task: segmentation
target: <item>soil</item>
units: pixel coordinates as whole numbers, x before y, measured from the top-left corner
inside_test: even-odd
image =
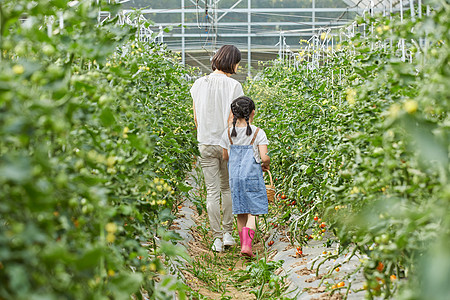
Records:
[[[259,289],[242,283],[238,280],[250,259],[240,256],[239,245],[234,246],[221,253],[215,253],[210,249],[212,242],[212,234],[206,232],[204,227],[208,222],[205,211],[199,216],[195,207],[189,200],[185,200],[178,214],[178,218],[173,224],[173,229],[179,233],[185,239],[179,243],[185,246],[192,261],[185,264],[180,268],[185,282],[195,293],[191,293],[192,299],[196,299],[195,292],[201,295],[200,299],[256,299],[255,295],[249,292],[253,289]],[[253,251],[260,257],[266,257],[268,261],[283,261],[282,267],[274,271],[274,275],[286,276],[285,282],[288,286],[286,297],[293,299],[326,300],[339,300],[344,298],[339,290],[332,293],[330,287],[333,282],[345,280],[341,277],[355,270],[359,262],[358,257],[354,257],[350,262],[345,262],[346,254],[339,257],[335,260],[329,260],[322,265],[320,270],[322,274],[315,276],[316,270],[313,266],[314,261],[321,261],[326,253],[331,253],[334,249],[326,246],[320,241],[311,241],[303,247],[303,255],[298,255],[294,246],[290,242],[289,234],[285,233],[286,227],[279,225],[277,229],[264,228],[264,223],[259,229],[260,234],[255,236]],[[326,281],[331,283],[319,285],[320,281],[329,271],[334,269],[337,263],[341,264],[342,272],[327,277]],[[363,280],[361,275],[355,273],[352,286],[356,289],[362,288]],[[349,299],[364,299],[364,293],[353,293],[349,292]],[[190,192],[193,197],[200,197],[202,193],[197,187]],[[235,227],[235,238],[239,244],[239,238]],[[274,241],[273,245],[268,246],[268,241]],[[195,187],[195,182],[190,184]],[[269,253],[264,253],[266,248]]]
[[[215,253],[211,251],[208,242],[212,240],[212,235],[209,234],[204,238],[198,227],[205,221],[206,215],[199,216],[195,209],[193,211],[192,219],[197,226],[192,226],[190,229],[190,233],[194,239],[188,243],[187,249],[191,258],[201,264],[214,259],[223,259],[232,256],[234,264],[232,268],[233,271],[245,269],[245,264],[249,259],[241,256],[240,255],[238,247],[233,247],[220,253]],[[255,295],[245,290],[239,290],[231,284],[225,284],[225,293],[217,292],[211,290],[209,284],[200,280],[187,270],[182,268],[182,272],[185,277],[187,285],[192,289],[208,299],[223,299],[223,296],[231,297],[231,299],[256,299]],[[255,238],[255,241],[253,245],[253,252],[261,255],[264,248],[261,241]],[[221,271],[226,272],[231,272],[225,268]]]

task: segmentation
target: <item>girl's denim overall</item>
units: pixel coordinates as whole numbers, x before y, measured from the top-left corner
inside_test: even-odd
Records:
[[[230,143],[230,152],[228,165],[229,173],[229,180],[232,197],[232,208],[233,214],[246,214],[259,215],[268,213],[268,201],[266,189],[263,177],[263,172],[260,163],[257,163],[254,157],[253,150],[253,143],[259,130],[257,129],[251,142],[250,145],[233,145],[229,130],[228,132]]]

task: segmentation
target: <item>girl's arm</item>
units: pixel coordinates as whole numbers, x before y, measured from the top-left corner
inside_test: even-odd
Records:
[[[226,161],[228,161],[229,157],[227,149],[224,149],[223,147],[223,159]]]
[[[263,171],[266,171],[270,169],[270,157],[266,154],[268,153],[268,149],[267,145],[258,145],[259,152],[261,157],[261,164]]]

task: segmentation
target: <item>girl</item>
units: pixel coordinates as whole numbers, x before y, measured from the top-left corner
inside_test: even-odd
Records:
[[[237,222],[239,235],[241,243],[241,254],[246,256],[253,257],[252,246],[252,241],[254,237],[256,227],[255,220],[255,216],[268,213],[268,200],[262,171],[269,170],[270,158],[267,154],[267,149],[268,141],[265,132],[261,129],[251,125],[255,114],[255,103],[248,97],[243,96],[234,100],[231,105],[231,109],[233,116],[233,129],[229,128],[223,133],[220,145],[223,147],[223,159],[228,161],[230,188],[231,188],[233,213],[237,215]]]
[[[223,159],[220,141],[223,131],[231,124],[232,116],[230,109],[230,105],[233,99],[243,95],[242,85],[230,76],[236,73],[241,57],[240,51],[234,45],[223,45],[212,58],[211,65],[213,72],[196,80],[190,91],[193,99],[194,120],[197,130],[197,137],[200,155],[199,162],[203,172],[207,191],[206,204],[207,212],[214,239],[212,247],[213,251],[219,252],[223,251],[223,246],[231,246],[237,243],[232,236],[233,222],[231,194],[229,184],[227,163]],[[223,224],[223,232],[221,226],[220,198],[222,198]]]

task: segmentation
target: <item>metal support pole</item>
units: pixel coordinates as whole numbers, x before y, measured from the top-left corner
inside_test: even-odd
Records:
[[[393,9],[392,0],[389,0],[389,10],[390,20],[392,20],[392,15]]]
[[[282,60],[282,32],[280,32],[279,35],[279,50],[278,55],[280,60]]]
[[[406,59],[405,43],[404,39],[401,39],[401,43],[402,57],[401,59],[404,63]],[[404,1],[400,0],[400,17],[402,23],[403,21],[403,2]]]
[[[215,0],[214,3],[214,30],[215,34],[214,41],[214,49],[217,49],[218,30],[218,4],[220,0]]]
[[[185,0],[181,0],[181,23],[182,41],[182,64],[185,65],[185,29],[184,25],[185,19]]]
[[[331,51],[333,55],[334,52],[334,37],[332,34],[331,39]]]
[[[162,26],[160,26],[159,29],[159,43],[162,44],[164,43],[164,34],[163,34],[164,32]]]
[[[312,34],[314,34],[315,30],[315,0],[312,0]]]
[[[247,53],[248,55],[248,77],[251,78],[251,0],[248,0],[248,16],[247,14],[248,20],[248,41],[247,39],[248,45]]]
[[[374,2],[371,0],[370,3],[370,10],[371,18],[375,17],[374,16]],[[371,24],[371,34],[373,37],[374,28],[373,21]],[[374,48],[374,43],[372,40],[371,45],[371,50],[375,49]]]
[[[422,16],[422,0],[418,0],[418,17],[421,18]]]
[[[58,14],[59,18],[59,29],[62,31],[64,28],[64,18],[63,13],[61,10]]]
[[[400,18],[402,22],[403,20],[403,2],[404,1],[400,0]]]

